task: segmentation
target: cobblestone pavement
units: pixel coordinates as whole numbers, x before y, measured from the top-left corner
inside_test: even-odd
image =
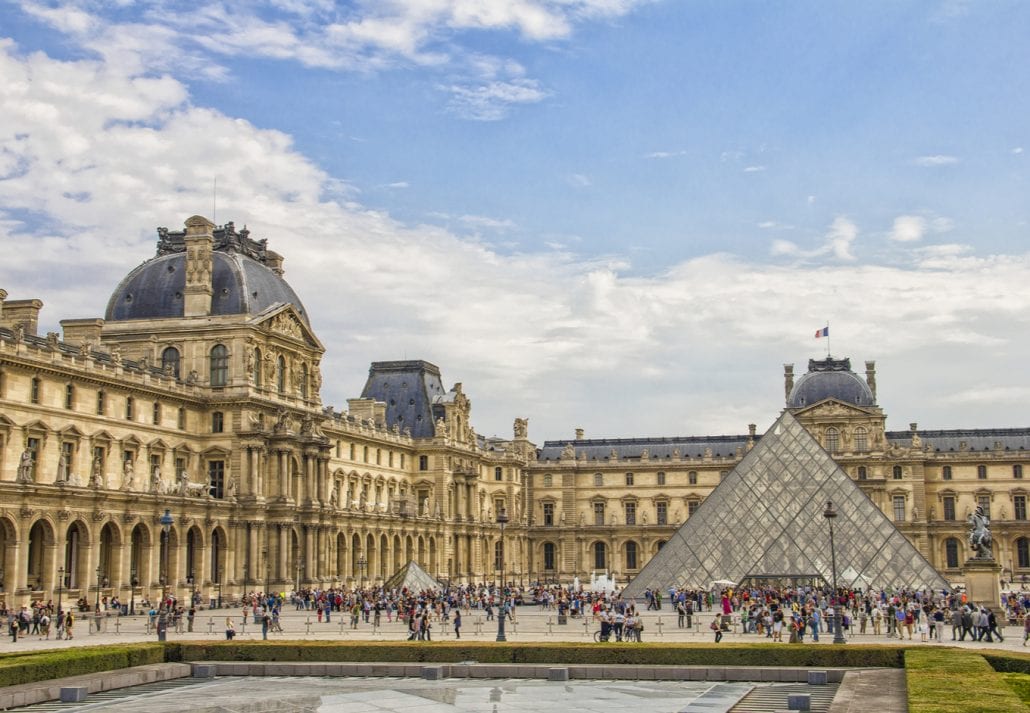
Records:
[[[348,641],[361,640],[384,641],[404,641],[407,636],[406,625],[397,621],[387,622],[384,615],[379,628],[362,621],[356,629],[351,628],[348,616],[334,615],[329,623],[319,622],[313,611],[296,611],[291,605],[281,615],[283,633],[270,633],[268,639]],[[147,629],[147,616],[104,617],[100,632],[93,632],[92,622],[83,615],[76,621],[73,641],[57,640],[52,633],[49,640],[30,635],[13,643],[8,635],[0,639],[0,652],[46,649],[135,641],[157,641],[156,632]],[[558,626],[556,611],[529,606],[516,609],[516,622],[507,621],[506,634],[510,642],[592,642],[598,625],[581,617],[568,619],[568,624]],[[668,611],[644,612],[643,641],[648,642],[678,642],[713,643],[713,636],[708,627],[714,615],[707,613],[694,617],[693,628],[678,629],[675,613]],[[261,640],[261,627],[254,625],[250,615],[244,625],[240,609],[199,610],[195,620],[193,633],[168,632],[168,641],[224,639],[225,620],[229,615],[233,618],[238,640]],[[942,642],[930,641],[923,644],[915,634],[912,641],[869,634],[855,634],[847,638],[850,643],[907,644],[930,646],[952,646],[1030,651],[1030,647],[1023,647],[1022,628],[1006,627],[1004,642],[952,642],[949,626]],[[492,641],[496,639],[497,621],[487,621],[481,611],[474,610],[463,616],[461,641]],[[434,640],[455,641],[453,629],[448,622],[434,622],[432,636]],[[747,642],[754,643],[771,641],[753,634],[742,634],[731,631],[723,636],[723,643]],[[832,645],[832,634],[823,633],[817,645]],[[805,637],[804,647],[814,645],[810,637]],[[611,645],[632,646],[628,641]]]

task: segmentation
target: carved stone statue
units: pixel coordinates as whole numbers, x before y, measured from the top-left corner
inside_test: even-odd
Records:
[[[17,483],[33,483],[33,467],[34,461],[31,450],[26,448],[21,455],[17,472]]]
[[[277,414],[277,419],[272,432],[279,434],[288,432],[290,424],[290,417],[288,412],[284,409],[280,409]]]
[[[427,497],[422,499],[420,510],[420,516],[427,517],[429,514],[429,498]]]
[[[68,473],[69,465],[67,453],[62,453],[59,459],[57,475],[55,482],[57,484],[65,484],[68,480]]]
[[[528,438],[528,419],[520,418],[515,418],[513,429],[515,438]]]
[[[104,486],[103,465],[103,460],[98,454],[93,460],[90,474],[89,487],[98,489]]]
[[[435,435],[445,437],[448,435],[447,426],[443,418],[437,418],[435,422]]]
[[[990,528],[990,518],[984,511],[983,507],[978,505],[976,509],[969,517],[968,521],[970,526],[969,541],[971,547],[975,553],[975,559],[984,560],[993,560],[992,539]]]
[[[135,489],[135,473],[134,466],[131,460],[125,460],[123,466],[123,474],[121,488],[123,490],[130,491]]]
[[[559,515],[559,525],[563,527],[566,523],[566,517],[565,512],[566,511],[562,510]]]
[[[238,485],[235,477],[229,477],[226,486],[226,499],[235,499],[237,495]]]
[[[186,383],[191,385],[196,384],[199,380],[199,373],[195,370],[191,370],[187,376]]]
[[[210,495],[210,490],[208,485],[204,483],[194,483],[190,482],[188,474],[184,469],[180,474],[179,479],[179,489],[178,494],[184,496],[206,497]]]
[[[575,457],[575,448],[572,443],[566,443],[562,450],[560,455],[561,459],[565,460],[574,459]]]
[[[337,493],[339,489],[335,486],[330,488],[329,499],[329,503],[330,507],[335,508],[337,507],[338,499]]]
[[[255,354],[254,349],[248,348],[245,353],[246,355],[246,371],[248,375],[248,379],[252,379],[255,371]]]
[[[265,374],[265,378],[264,383],[267,388],[272,388],[275,377],[275,361],[271,353],[265,353],[263,360],[263,366]]]
[[[151,472],[150,485],[150,492],[155,493],[160,493],[162,488],[162,477],[160,467],[156,465],[154,465]]]

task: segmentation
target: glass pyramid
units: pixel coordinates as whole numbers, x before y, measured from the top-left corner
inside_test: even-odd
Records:
[[[740,583],[744,581],[805,584],[832,583],[829,525],[823,514],[826,502],[831,500],[837,512],[834,525],[838,586],[862,589],[948,589],[948,583],[789,412],[785,412],[623,591],[624,598],[642,598],[645,588],[667,590],[670,586],[707,589],[715,582]]]
[[[405,565],[388,579],[383,586],[386,591],[407,589],[414,592],[420,592],[426,590],[443,591],[443,586],[423,569],[418,563],[412,560]]]

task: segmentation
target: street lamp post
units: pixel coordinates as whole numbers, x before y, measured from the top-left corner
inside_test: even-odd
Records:
[[[135,615],[134,603],[134,599],[135,589],[138,584],[138,578],[134,569],[131,574],[130,581],[130,600],[129,615]]]
[[[187,575],[187,583],[190,593],[190,599],[189,603],[190,607],[194,606],[194,602],[196,594],[194,584],[194,578],[192,574]]]
[[[222,579],[223,573],[221,567],[219,567],[216,573],[216,579],[217,601],[217,608],[222,609]]]
[[[301,587],[301,578],[303,570],[304,564],[304,559],[302,558],[298,558],[296,566],[296,582],[295,591],[299,594]]]
[[[368,563],[364,555],[360,555],[357,563],[359,570],[359,590],[364,590],[364,574]]]
[[[97,580],[96,598],[95,605],[95,612],[100,612],[100,597],[101,583],[103,572],[102,567],[98,566],[96,570]]]
[[[162,527],[164,541],[163,564],[164,573],[161,578],[162,592],[162,599],[158,610],[157,631],[158,641],[166,641],[168,613],[167,600],[167,590],[169,575],[170,528],[175,521],[167,508],[159,521]]]
[[[58,595],[57,612],[59,616],[62,611],[62,588],[64,580],[64,567],[59,567],[58,570],[59,579],[58,584]]]
[[[829,525],[831,553],[831,566],[834,594],[837,599],[837,603],[834,612],[834,633],[833,644],[846,644],[842,631],[843,607],[839,593],[837,583],[837,576],[833,527],[833,521],[837,517],[837,513],[833,506],[832,501],[828,500],[823,514]]]
[[[505,525],[509,520],[504,507],[498,509],[496,520],[500,527],[500,581],[499,592],[500,598],[498,616],[498,628],[496,641],[501,642],[506,642],[505,626],[506,610],[506,602],[504,581],[505,565],[504,558],[505,554],[504,531]]]

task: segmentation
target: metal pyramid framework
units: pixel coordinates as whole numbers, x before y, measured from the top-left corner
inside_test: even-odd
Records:
[[[399,590],[407,589],[410,591],[419,592],[427,590],[442,590],[443,586],[423,569],[412,559],[385,582],[384,587],[387,591],[394,589]]]
[[[786,411],[647,564],[623,592],[623,597],[642,597],[646,587],[664,591],[671,586],[706,588],[718,580],[740,583],[746,580],[811,579],[832,582],[829,528],[823,513],[826,501],[832,501],[838,514],[834,524],[838,586],[866,589],[877,588],[947,589],[949,584],[790,413]]]

